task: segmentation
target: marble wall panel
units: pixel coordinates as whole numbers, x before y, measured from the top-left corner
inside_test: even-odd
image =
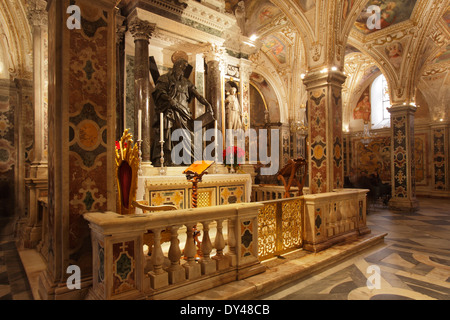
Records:
[[[393,117],[392,122],[393,129],[394,135],[393,155],[394,167],[394,193],[395,197],[400,198],[407,198],[408,187],[407,180],[408,168],[407,163],[408,155],[407,151],[408,149],[407,145],[406,128],[407,127],[406,120],[407,122],[406,116],[401,116],[397,117]]]
[[[135,241],[129,241],[127,242],[121,242],[113,244],[113,281],[112,296],[116,295],[132,290],[136,289],[136,272]]]
[[[344,172],[343,168],[344,164],[343,154],[344,150],[343,147],[342,124],[342,101],[341,90],[333,88],[332,91],[332,105],[331,112],[332,110],[333,132],[333,184],[333,188],[342,188],[344,185]]]
[[[434,129],[433,132],[433,170],[434,168],[433,185],[435,190],[446,190],[446,179],[447,181],[446,172],[447,172],[446,165],[447,163],[445,155],[445,146],[446,140],[445,131],[444,127],[439,129]]]
[[[224,205],[231,204],[241,203],[245,202],[245,190],[244,186],[228,186],[224,187],[220,187],[219,190],[220,202],[219,200],[220,205]]]
[[[254,246],[258,243],[254,241],[253,228],[253,222],[251,221],[242,221],[241,224],[240,236],[241,252],[241,256],[242,258],[249,257],[253,255],[254,250],[253,246]]]
[[[16,153],[14,127],[14,119],[16,110],[18,110],[18,97],[16,93],[10,91],[8,83],[5,83],[5,87],[0,89],[1,90],[0,95],[0,219],[5,218],[12,217],[14,212],[15,182],[15,177]],[[0,235],[2,230],[4,228],[0,228]]]
[[[153,206],[170,205],[174,205],[180,209],[185,209],[189,207],[186,204],[186,195],[185,190],[171,190],[167,191],[150,191],[150,205]]]
[[[90,247],[89,228],[82,215],[87,212],[107,210],[107,147],[108,143],[114,143],[107,140],[108,132],[107,122],[108,114],[108,49],[108,13],[93,4],[79,1],[73,2],[81,7],[81,30],[74,29],[69,32],[68,49],[69,73],[68,78],[69,150],[69,247],[72,253],[69,259],[87,271],[91,269],[91,263],[88,258],[90,251],[86,252],[83,247]]]
[[[327,92],[326,88],[310,92],[309,102],[310,122],[311,137],[314,137],[311,143],[311,156],[310,185],[310,192],[313,194],[326,192],[328,188],[327,181],[327,152],[328,154],[327,145],[327,134],[326,130],[327,126],[326,98]]]

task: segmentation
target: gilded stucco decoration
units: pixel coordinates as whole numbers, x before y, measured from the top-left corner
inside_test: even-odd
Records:
[[[17,1],[0,1],[0,42],[3,49],[3,55],[4,61],[1,61],[3,66],[12,77],[23,79],[31,80],[32,76],[32,55],[31,57],[32,48],[31,29],[27,18],[26,5],[26,0],[21,0]],[[0,58],[3,56],[0,51]]]
[[[415,89],[423,62],[423,58],[428,54],[427,47],[427,40],[430,35],[438,42],[442,42],[444,37],[435,29],[435,25],[440,22],[444,25],[445,19],[439,19],[444,15],[446,1],[433,1],[406,1],[403,8],[399,1],[393,1],[392,7],[396,10],[382,6],[382,16],[388,17],[389,13],[383,14],[384,10],[397,17],[391,20],[392,23],[383,22],[381,29],[369,33],[361,25],[363,13],[358,18],[349,37],[349,43],[365,54],[373,58],[377,65],[387,78],[389,85],[392,105],[398,105],[414,103],[415,97]]]

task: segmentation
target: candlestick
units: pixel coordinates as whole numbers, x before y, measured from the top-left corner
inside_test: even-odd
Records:
[[[138,112],[138,139],[139,141],[142,140],[142,112],[141,108]]]
[[[219,153],[218,146],[218,122],[219,121],[215,120],[215,160],[214,173],[217,174],[218,172],[218,151]]]
[[[165,167],[164,166],[164,160],[165,162],[164,155],[164,145],[165,141],[161,140],[160,143],[161,147],[161,151],[160,156],[161,154],[160,160],[161,166],[160,171],[160,175],[162,176],[166,175],[167,172]]]
[[[160,139],[161,151],[160,156],[161,154],[160,163],[161,161],[160,175],[162,176],[166,175],[167,172],[165,167],[164,166],[164,160],[165,162],[164,155],[164,146],[165,142],[164,139],[164,121],[163,123],[164,117],[163,113],[160,113]]]
[[[139,150],[139,164],[138,175],[141,176],[143,175],[142,164],[142,140],[138,140],[137,142]]]
[[[163,141],[164,139],[164,124],[163,119],[164,121],[164,117],[163,113],[160,113],[160,141]]]

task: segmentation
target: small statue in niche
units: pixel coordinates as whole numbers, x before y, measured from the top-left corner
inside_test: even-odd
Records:
[[[232,87],[229,92],[229,94],[225,100],[226,118],[226,129],[231,129],[236,130],[243,129],[241,109],[238,97],[237,96],[237,89],[234,87]]]
[[[246,16],[245,5],[244,1],[240,1],[237,5],[235,10],[235,14],[237,21],[238,26],[239,26],[243,35],[246,35],[246,25],[245,27],[246,21]]]
[[[183,131],[190,135],[191,143],[193,143],[193,117],[189,105],[194,98],[206,107],[206,111],[215,117],[211,104],[199,93],[194,85],[185,76],[186,69],[189,65],[187,58],[187,54],[178,52],[173,55],[172,60],[174,64],[172,69],[166,74],[159,77],[154,91],[152,95],[155,103],[156,121],[154,125],[155,130],[159,131],[161,127],[159,114],[163,112],[163,135],[165,143],[164,145],[165,165],[174,165],[170,155],[174,145],[179,142],[172,142],[172,133],[177,129],[186,129]],[[159,163],[160,147],[159,141],[155,140],[153,150],[153,163]],[[184,151],[188,153],[192,160],[193,152],[192,146],[185,145]],[[185,138],[182,142],[186,142]]]

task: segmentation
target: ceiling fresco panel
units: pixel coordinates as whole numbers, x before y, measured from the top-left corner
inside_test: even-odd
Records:
[[[370,0],[355,22],[355,28],[362,33],[367,34],[375,32],[408,20],[410,19],[413,11],[416,4],[417,0]],[[369,29],[367,25],[367,21],[372,14],[367,12],[368,8],[373,5],[375,6],[379,6],[381,11],[380,18],[381,29]]]

